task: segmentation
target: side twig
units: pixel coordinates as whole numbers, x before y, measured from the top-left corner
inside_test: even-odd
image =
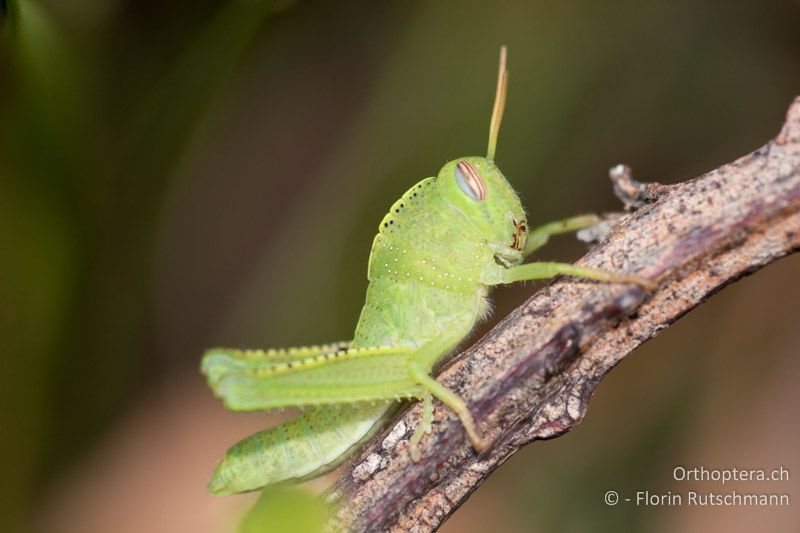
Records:
[[[340,505],[331,527],[359,531],[431,531],[439,527],[491,473],[521,447],[535,440],[560,436],[582,420],[592,393],[604,376],[626,355],[728,284],[800,248],[800,97],[790,107],[785,125],[776,138],[754,152],[695,179],[674,185],[644,184],[634,182],[627,167],[615,167],[611,172],[615,191],[626,206],[637,210],[621,219],[604,241],[578,262],[583,265],[637,273],[658,281],[659,289],[649,296],[636,287],[559,279],[538,292],[456,360],[438,377],[441,382],[464,397],[492,446],[485,453],[475,454],[455,416],[438,404],[432,433],[422,440],[420,461],[410,461],[406,442],[421,419],[421,407],[415,404],[369,445],[343,473],[328,496]]]

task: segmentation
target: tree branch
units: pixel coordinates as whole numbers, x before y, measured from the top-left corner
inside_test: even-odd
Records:
[[[615,192],[633,212],[620,220],[605,240],[580,260],[579,264],[639,274],[659,281],[659,288],[650,296],[637,287],[559,278],[534,295],[452,363],[438,379],[466,399],[482,431],[493,443],[488,451],[476,455],[456,417],[437,402],[433,432],[421,441],[422,458],[414,463],[408,455],[407,440],[421,421],[421,406],[416,403],[375,439],[343,473],[328,496],[340,505],[331,527],[352,530],[432,531],[439,527],[498,466],[523,446],[535,440],[559,436],[580,422],[586,412],[588,400],[602,378],[626,355],[725,286],[800,248],[800,96],[790,107],[784,128],[774,140],[752,153],[690,181],[668,186],[636,183],[624,166],[612,169]]]

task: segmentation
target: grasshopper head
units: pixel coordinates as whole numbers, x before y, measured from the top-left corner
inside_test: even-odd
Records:
[[[528,235],[528,228],[525,212],[517,195],[505,177],[492,161],[486,158],[474,156],[460,158],[449,162],[441,169],[436,180],[441,194],[450,204],[464,215],[466,223],[476,229],[486,244],[492,249],[497,260],[507,266],[521,262]]]
[[[508,74],[506,67],[506,48],[501,46],[496,95],[490,124],[487,157],[465,157],[448,162],[437,175],[437,182],[443,196],[457,209],[462,212],[492,250],[497,261],[506,266],[511,266],[522,261],[522,253],[527,242],[528,228],[525,213],[517,195],[494,162],[497,140],[505,105]]]

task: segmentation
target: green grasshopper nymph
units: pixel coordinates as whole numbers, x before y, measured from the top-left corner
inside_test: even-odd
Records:
[[[458,158],[445,164],[437,176],[421,180],[394,203],[380,224],[369,258],[366,300],[351,342],[280,350],[210,349],[203,357],[202,370],[215,393],[230,410],[247,411],[289,407],[306,408],[296,419],[252,435],[234,445],[219,464],[208,488],[212,493],[225,494],[254,490],[278,482],[307,480],[331,470],[349,457],[358,446],[377,432],[394,412],[400,399],[423,400],[423,421],[410,438],[408,448],[412,458],[418,459],[420,438],[431,430],[433,397],[441,401],[458,416],[473,446],[479,453],[488,446],[463,399],[430,377],[431,370],[459,344],[488,310],[487,293],[495,285],[567,275],[601,281],[653,286],[649,279],[563,263],[523,262],[524,258],[546,243],[550,236],[590,226],[598,220],[594,215],[575,217],[529,230],[526,215],[515,192],[493,161],[504,108],[507,82],[506,49],[502,46],[496,95],[491,119],[487,155]]]

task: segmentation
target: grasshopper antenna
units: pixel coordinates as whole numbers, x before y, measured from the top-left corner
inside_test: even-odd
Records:
[[[506,68],[506,61],[507,49],[505,45],[501,45],[500,51],[498,77],[496,92],[490,124],[489,136],[487,152],[487,159],[493,161],[495,156],[498,135],[503,116],[505,106],[508,76],[508,72]]]

